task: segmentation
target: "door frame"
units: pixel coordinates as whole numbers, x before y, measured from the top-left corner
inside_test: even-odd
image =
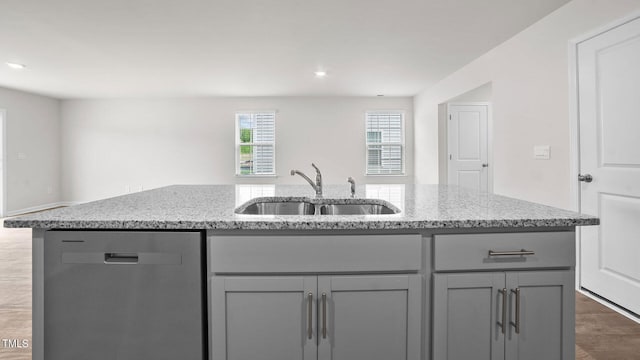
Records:
[[[0,167],[0,189],[1,193],[0,208],[0,218],[6,217],[7,212],[7,168],[8,164],[7,153],[7,136],[6,132],[7,126],[7,111],[4,109],[0,109],[0,156],[2,163]]]
[[[570,157],[570,174],[569,179],[570,201],[570,210],[580,212],[581,196],[579,183],[576,178],[580,170],[580,136],[578,73],[578,45],[581,43],[606,32],[640,18],[640,11],[634,11],[628,15],[606,24],[575,38],[569,40],[568,49],[569,97],[570,145],[569,143]],[[581,289],[581,231],[580,227],[576,227],[576,243],[575,286],[577,291],[629,318],[635,321],[639,321],[636,317],[615,305],[594,295]]]
[[[449,183],[448,175],[449,171],[449,158],[448,156],[451,152],[449,146],[449,122],[450,106],[487,106],[487,161],[489,165],[487,168],[488,173],[487,176],[487,184],[488,182],[487,191],[492,194],[494,189],[493,184],[493,125],[492,106],[492,102],[446,102],[446,122],[444,138],[440,140],[446,143],[446,153],[444,157],[444,165],[442,169],[444,173],[444,179],[446,179],[446,184]]]

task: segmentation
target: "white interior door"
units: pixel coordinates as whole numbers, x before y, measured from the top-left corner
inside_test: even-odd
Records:
[[[448,170],[448,183],[483,191],[488,191],[488,105],[460,105],[450,104],[448,118],[448,147],[449,151]]]
[[[600,216],[601,226],[585,227],[581,229],[581,286],[623,307],[640,314],[640,96],[640,18],[577,44],[580,141],[580,173],[592,175],[592,182],[582,181],[580,190],[581,212]]]

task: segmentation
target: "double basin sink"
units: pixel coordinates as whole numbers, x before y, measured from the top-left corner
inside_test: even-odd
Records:
[[[234,211],[238,214],[253,215],[385,215],[396,214],[400,212],[395,206],[386,201],[378,199],[335,199],[288,197],[263,197],[253,199],[239,207]]]

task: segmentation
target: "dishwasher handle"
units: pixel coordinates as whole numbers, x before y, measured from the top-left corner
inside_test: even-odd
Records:
[[[139,257],[137,253],[104,253],[104,264],[138,264],[139,261]]]
[[[90,264],[115,265],[119,264],[142,265],[180,266],[183,265],[182,252],[166,252],[126,251],[104,252],[104,250],[97,252],[90,252],[68,251],[62,252],[61,257],[61,263],[66,264]]]

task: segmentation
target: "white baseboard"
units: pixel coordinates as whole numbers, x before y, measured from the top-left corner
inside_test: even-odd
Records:
[[[59,202],[60,206],[72,206],[88,202],[89,201],[62,201],[64,202]]]
[[[45,210],[57,207],[75,205],[69,202],[57,202],[53,203],[46,204],[15,210],[11,210],[6,212],[5,216],[9,217],[10,216],[15,216],[24,214],[32,212]]]
[[[581,289],[576,290],[583,295],[597,302],[618,313],[630,319],[631,320],[640,324],[640,318],[634,314],[628,311],[605,299],[595,295],[588,291]]]

